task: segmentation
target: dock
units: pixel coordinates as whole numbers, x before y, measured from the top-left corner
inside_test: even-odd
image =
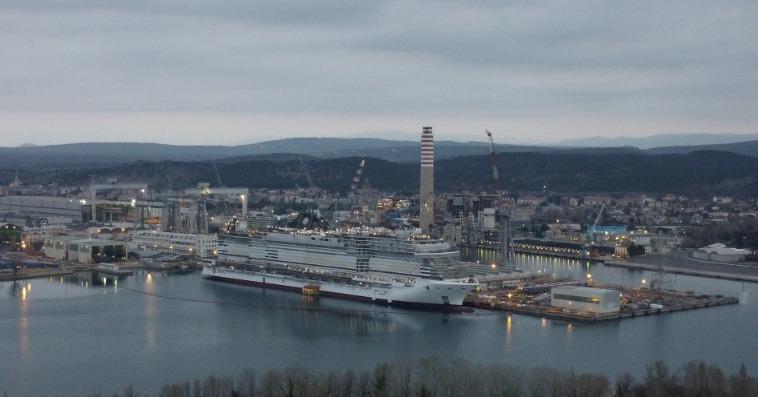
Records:
[[[467,304],[467,306],[483,309],[504,311],[510,313],[527,315],[544,318],[567,321],[571,321],[595,323],[603,321],[616,320],[662,314],[688,310],[701,309],[712,307],[735,304],[739,303],[737,299],[732,297],[724,297],[711,299],[707,301],[694,304],[681,305],[670,307],[641,309],[626,311],[610,314],[597,314],[581,312],[571,312],[548,307],[548,308],[506,302],[490,305]]]
[[[550,305],[550,299],[547,293],[535,295],[529,290],[534,288],[530,286],[517,289],[511,289],[494,292],[482,292],[469,295],[464,303],[467,306],[480,309],[502,311],[509,313],[520,314],[550,319],[592,323],[671,313],[681,311],[709,308],[740,303],[737,298],[719,295],[696,294],[692,291],[660,290],[613,285],[599,285],[595,284],[594,287],[619,291],[621,303],[620,311],[611,313],[597,313],[585,311],[570,310]]]
[[[662,265],[663,270],[668,273],[701,277],[722,279],[735,281],[758,282],[758,275],[740,273],[732,271],[727,267],[735,265],[719,265],[725,267],[721,271],[714,269],[697,268],[682,266]],[[630,261],[605,261],[604,264],[608,266],[619,267],[641,270],[654,271],[658,271],[658,265],[642,263]],[[758,268],[755,272],[758,273]]]

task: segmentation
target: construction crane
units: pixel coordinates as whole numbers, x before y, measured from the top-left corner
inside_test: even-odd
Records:
[[[215,159],[212,159],[212,163],[214,171],[218,186],[220,187],[224,187],[224,185],[220,174]]]
[[[358,188],[359,188],[366,161],[365,159],[361,159],[352,179],[351,184],[349,188],[348,195],[349,198],[353,198],[357,196]],[[337,225],[337,214],[340,209],[339,203],[340,204],[339,200],[336,200],[335,205],[333,221],[335,226]]]
[[[365,159],[361,159],[361,160],[358,167],[355,172],[350,188],[351,194],[355,195],[359,186],[364,168],[366,163]]]
[[[607,204],[603,203],[593,223],[592,229],[592,233],[595,234],[596,234],[596,229],[598,224],[606,205]]]
[[[310,187],[312,188],[316,188],[317,187],[314,182],[311,176],[309,168],[306,163],[302,157],[303,156],[298,156],[300,162],[303,168],[303,171],[305,175]]]
[[[669,274],[664,267],[664,261],[666,260],[666,256],[664,252],[664,248],[665,244],[662,237],[660,228],[658,231],[657,243],[652,244],[654,251],[657,255],[658,258],[655,272],[650,283],[650,288],[657,290],[673,288],[673,282]],[[654,239],[651,243],[655,241]]]
[[[596,229],[603,212],[606,205],[607,204],[603,203],[595,219],[591,228],[587,230],[586,241],[584,247],[584,251],[583,253],[585,257],[589,255],[589,250],[591,245],[594,241],[594,237],[596,234]]]
[[[500,244],[501,268],[505,269],[508,267],[515,269],[515,253],[513,249],[513,237],[510,225],[511,214],[506,205],[506,201],[501,195],[498,201],[496,212],[500,222]],[[495,181],[496,188],[496,192],[499,196],[501,188],[500,177],[498,168],[493,135],[489,130],[485,130],[490,142],[490,161],[492,170],[492,174]]]
[[[485,130],[490,142],[490,159],[492,170],[493,177],[495,181],[497,190],[500,190],[500,181],[499,172],[497,164],[496,159],[495,147],[492,132]]]
[[[243,189],[245,190],[239,193],[241,205],[241,215],[242,219],[245,219],[247,215],[247,189]],[[217,183],[219,187],[224,188],[225,186],[223,182],[215,159],[212,159],[212,163]],[[222,202],[227,213],[232,212],[226,199],[223,199]],[[236,225],[237,219],[234,217],[232,222]],[[207,197],[203,197],[204,201]]]

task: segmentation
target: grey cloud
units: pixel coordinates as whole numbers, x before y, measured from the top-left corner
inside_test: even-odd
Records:
[[[0,4],[0,111],[181,111],[283,114],[303,112],[339,115],[387,114],[387,129],[392,128],[392,115],[433,114],[479,116],[605,117],[634,123],[643,118],[727,118],[756,124],[758,97],[758,5],[754,2],[469,2],[229,1],[221,3],[189,0],[160,2],[12,1]]]

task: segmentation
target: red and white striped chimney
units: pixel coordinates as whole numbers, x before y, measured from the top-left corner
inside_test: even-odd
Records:
[[[420,177],[420,194],[419,198],[420,214],[420,226],[423,231],[430,231],[430,227],[434,222],[434,149],[432,127],[423,127],[421,139],[420,158],[421,162]]]

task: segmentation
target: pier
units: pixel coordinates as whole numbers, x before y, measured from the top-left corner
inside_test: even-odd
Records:
[[[550,319],[593,323],[598,322],[656,315],[688,310],[702,309],[739,303],[738,299],[726,296],[697,294],[692,291],[658,290],[645,288],[636,288],[614,285],[600,285],[594,284],[593,287],[614,290],[619,292],[621,304],[619,311],[610,313],[601,313],[573,310],[551,306],[549,294],[538,288],[540,285],[528,286],[512,289],[506,289],[495,292],[482,292],[469,295],[464,304],[470,307],[488,310],[504,311],[508,313],[521,314]],[[567,285],[566,281],[559,281],[553,285]],[[536,296],[534,291],[543,292]],[[577,285],[586,283],[576,281]]]

